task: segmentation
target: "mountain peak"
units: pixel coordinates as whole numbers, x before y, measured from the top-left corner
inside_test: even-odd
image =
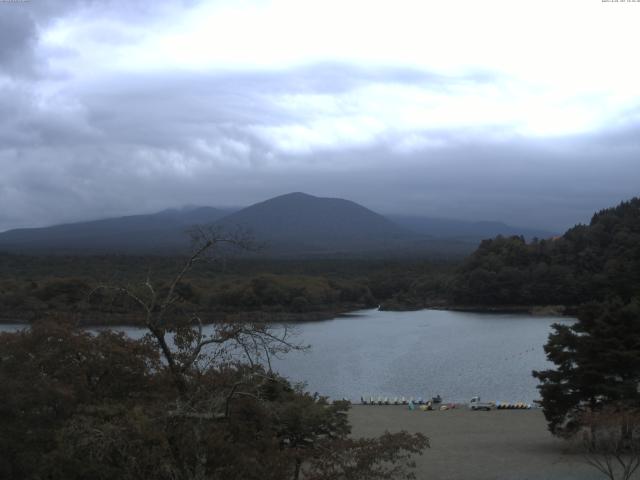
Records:
[[[221,223],[229,227],[238,226],[246,227],[254,233],[256,237],[273,244],[288,244],[295,248],[305,248],[312,250],[332,249],[337,251],[371,248],[372,243],[378,247],[390,241],[411,236],[406,230],[396,225],[384,217],[354,202],[345,199],[316,197],[302,192],[292,192],[263,201],[250,206],[223,219]]]
[[[304,192],[292,192],[275,197],[272,199],[279,198],[320,198],[315,196],[308,194]]]
[[[317,200],[321,200],[321,197],[317,197],[303,192],[292,192],[284,194],[271,198],[259,203],[275,202],[288,201],[302,201]]]

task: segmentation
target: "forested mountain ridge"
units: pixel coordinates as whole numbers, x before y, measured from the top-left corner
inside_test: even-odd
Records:
[[[153,214],[128,216],[50,226],[51,227],[17,229],[0,233],[0,251],[27,253],[81,254],[88,253],[172,253],[188,245],[188,237],[185,232],[194,225],[214,222],[229,214],[231,210],[208,207],[186,207],[181,209],[169,209]]]
[[[636,197],[613,208],[604,209],[594,214],[589,225],[578,225],[570,229],[562,236],[547,240],[535,240],[528,243],[521,237],[500,237],[483,241],[475,252],[460,267],[451,288],[452,301],[457,304],[480,305],[531,305],[552,304],[575,305],[616,295],[625,302],[640,290],[640,198]]]
[[[337,256],[349,255],[418,256],[453,256],[460,257],[473,251],[480,240],[502,233],[519,233],[529,238],[537,232],[495,222],[469,222],[446,219],[431,219],[426,217],[384,216],[352,201],[339,198],[323,198],[297,192],[279,196],[241,209],[224,209],[208,207],[192,207],[168,210],[154,214],[137,215],[46,227],[18,229],[0,233],[0,252],[29,254],[86,255],[97,254],[172,255],[184,253],[189,248],[190,239],[186,232],[195,225],[213,225],[230,230],[241,227],[251,232],[257,241],[267,243],[262,254],[278,256]]]
[[[188,250],[191,241],[186,231],[196,225],[212,225],[230,232],[239,229],[249,232],[257,242],[265,244],[263,254],[306,255],[369,251],[393,251],[397,246],[401,249],[409,247],[417,240],[424,240],[424,235],[417,234],[397,225],[383,216],[349,200],[316,197],[302,193],[292,193],[270,199],[236,211],[202,207],[166,211],[150,215],[139,215],[39,228],[14,230],[0,233],[0,251],[19,253],[93,254],[99,253],[152,254],[179,254]],[[466,252],[472,250],[466,245]]]
[[[288,253],[306,252],[310,253],[334,251],[383,250],[392,248],[396,245],[406,247],[407,243],[418,239],[418,235],[392,222],[383,216],[349,200],[337,198],[323,198],[297,192],[276,197],[250,206],[224,218],[218,224],[229,230],[237,227],[246,228],[258,239],[267,243],[270,251]]]

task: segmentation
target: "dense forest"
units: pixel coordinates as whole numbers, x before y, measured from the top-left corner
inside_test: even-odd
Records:
[[[455,265],[447,261],[438,262],[398,260],[350,259],[293,260],[245,259],[234,258],[195,266],[188,279],[179,284],[182,307],[197,312],[208,320],[224,318],[272,320],[315,320],[358,309],[375,307],[381,304],[394,305],[398,308],[420,307],[426,298],[441,297]],[[48,256],[0,255],[3,267],[0,277],[0,310],[4,321],[26,320],[31,321],[45,316],[72,315],[81,324],[108,324],[121,323],[134,324],[139,322],[129,299],[97,292],[96,287],[107,284],[133,287],[142,285],[149,276],[160,290],[165,287],[183,259],[176,257],[146,256]]]
[[[477,250],[465,260],[457,272],[451,286],[450,299],[454,304],[483,305],[579,305],[585,302],[616,296],[627,302],[640,288],[640,198],[634,198],[615,207],[600,211],[593,216],[589,225],[577,225],[560,237],[542,240],[534,240],[528,243],[521,237],[500,237],[482,242]]]

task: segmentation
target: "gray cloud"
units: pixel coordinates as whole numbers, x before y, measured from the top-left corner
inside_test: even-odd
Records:
[[[0,78],[2,74],[16,76],[23,81],[25,76],[31,77],[40,73],[45,65],[38,63],[36,51],[40,34],[43,28],[56,19],[72,11],[84,2],[80,0],[66,0],[62,2],[54,0],[41,0],[30,2],[0,2]]]
[[[631,105],[609,129],[593,133],[553,138],[529,138],[506,131],[504,125],[421,127],[411,117],[429,111],[430,95],[502,86],[503,77],[482,70],[454,77],[407,68],[358,67],[334,62],[268,71],[155,72],[146,74],[114,73],[98,77],[76,73],[66,78],[49,68],[45,59],[71,52],[43,50],[38,41],[40,31],[52,21],[87,5],[136,22],[146,22],[150,5],[128,2],[38,2],[36,7],[9,9],[0,4],[0,117],[0,230],[109,216],[152,211],[183,204],[244,205],[290,191],[349,198],[385,213],[409,213],[433,216],[495,220],[559,230],[589,218],[592,212],[638,193],[640,182],[640,115]],[[394,101],[406,92],[426,95],[418,111],[396,112]],[[392,88],[391,100],[375,96]],[[395,118],[407,124],[393,125]]]
[[[20,78],[27,76],[32,77],[37,76],[41,78],[51,75],[47,65],[48,61],[47,55],[64,55],[69,53],[62,51],[38,50],[38,42],[43,31],[57,20],[84,10],[91,10],[94,15],[115,19],[125,19],[131,23],[149,22],[161,11],[163,5],[170,4],[186,7],[198,3],[194,0],[161,0],[153,2],[138,2],[126,0],[30,0],[13,2],[0,2],[0,79],[3,74]],[[102,40],[108,42],[126,41],[126,38],[114,38],[114,32],[110,30],[106,32],[94,31],[95,36],[106,35]]]
[[[16,8],[17,5],[6,4],[0,6],[0,71],[24,74],[30,72],[33,61],[33,49],[37,40],[37,27],[34,19],[27,9]]]

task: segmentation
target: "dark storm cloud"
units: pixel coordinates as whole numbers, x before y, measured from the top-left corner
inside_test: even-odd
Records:
[[[639,194],[640,166],[637,149],[631,153],[622,149],[613,153],[607,146],[608,136],[590,137],[574,138],[569,152],[564,140],[550,140],[511,142],[497,145],[480,142],[463,143],[445,149],[415,152],[405,156],[402,162],[397,162],[397,153],[379,148],[330,154],[336,164],[358,157],[366,158],[371,166],[348,175],[343,173],[299,170],[297,180],[286,183],[287,178],[279,179],[291,190],[301,183],[311,192],[355,199],[380,212],[389,213],[401,212],[436,217],[448,217],[472,220],[502,220],[518,225],[546,228],[560,232],[579,222],[588,222],[594,212]],[[264,195],[277,193],[265,184]],[[640,137],[640,124],[634,130]],[[620,132],[611,132],[611,136],[618,136]],[[294,172],[289,172],[290,177],[295,178]]]

